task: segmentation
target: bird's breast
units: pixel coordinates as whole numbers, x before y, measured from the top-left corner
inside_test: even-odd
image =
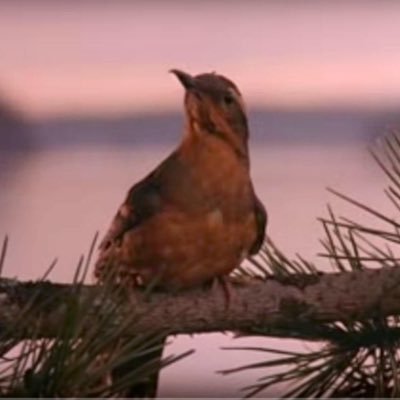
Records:
[[[254,208],[254,197],[247,165],[231,149],[212,139],[180,150],[177,159],[164,176],[162,196],[164,200],[162,209],[145,223],[125,234],[123,239],[121,257],[123,264],[130,266],[130,270],[138,273],[145,283],[151,281],[155,276],[159,277],[159,286],[179,288],[195,286],[218,276],[227,274],[238,265],[248,253],[256,236],[256,226]]]
[[[193,207],[192,211],[196,212],[196,206],[199,212],[205,212],[209,213],[211,221],[226,220],[235,220],[252,208],[252,196],[251,183],[247,164],[234,152],[222,142],[213,138],[208,138],[199,145],[190,147],[182,152],[182,157],[190,184],[184,187],[190,186],[191,190],[185,194],[188,207]]]
[[[218,227],[223,225],[224,221],[224,219],[223,214],[221,210],[222,209],[216,208],[207,213],[206,216],[206,220],[207,224],[211,227]]]

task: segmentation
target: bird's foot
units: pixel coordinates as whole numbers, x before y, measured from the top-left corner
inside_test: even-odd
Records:
[[[211,290],[214,292],[215,291],[219,289],[219,286],[221,286],[223,291],[224,299],[225,310],[229,309],[229,305],[230,305],[235,294],[234,286],[230,280],[228,276],[220,276],[215,278],[212,282]]]

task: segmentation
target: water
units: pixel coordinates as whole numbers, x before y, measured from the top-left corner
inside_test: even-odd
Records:
[[[71,280],[80,254],[86,252],[96,231],[104,232],[129,187],[144,175],[173,149],[176,137],[151,141],[137,139],[119,145],[115,137],[110,139],[112,146],[105,146],[105,141],[86,140],[81,139],[69,144],[67,136],[60,142],[39,146],[33,151],[4,151],[0,153],[0,235],[9,234],[11,241],[4,274],[25,280],[34,279],[43,273],[55,256],[60,260],[51,276],[53,280],[67,282]],[[337,211],[362,219],[362,214],[326,192],[326,187],[330,186],[364,201],[384,211],[390,210],[390,205],[383,195],[384,177],[367,152],[367,146],[372,140],[371,134],[348,136],[343,132],[333,140],[328,139],[337,131],[337,124],[324,126],[324,135],[316,135],[322,124],[314,122],[297,126],[305,132],[294,140],[279,134],[278,123],[273,137],[262,138],[258,124],[254,125],[254,139],[251,143],[252,174],[258,194],[266,206],[269,215],[268,232],[275,242],[289,254],[299,253],[327,269],[329,264],[316,256],[321,247],[318,241],[323,232],[316,217],[327,215],[326,204],[331,203]],[[229,345],[262,344],[279,348],[304,348],[304,344],[293,341],[274,339],[233,341],[229,335],[214,334],[175,338],[167,351],[175,353],[195,347],[197,351],[195,355],[165,370],[162,375],[160,396],[207,396],[239,396],[238,389],[256,379],[259,373],[254,372],[226,377],[218,376],[213,372],[253,361],[259,357],[239,351],[221,351],[220,347]],[[44,133],[44,126],[37,128],[36,137],[47,137]],[[75,135],[84,137],[85,132],[75,127]],[[280,392],[268,392],[272,396]],[[53,124],[51,131],[57,132]]]

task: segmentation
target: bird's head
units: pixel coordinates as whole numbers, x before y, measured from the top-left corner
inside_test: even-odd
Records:
[[[243,99],[236,85],[230,80],[223,76],[213,73],[205,73],[194,76],[180,70],[174,69],[170,71],[174,73],[185,89],[185,105],[189,134],[206,135],[214,135],[225,141],[234,148],[236,152],[243,156],[247,156],[248,123]]]

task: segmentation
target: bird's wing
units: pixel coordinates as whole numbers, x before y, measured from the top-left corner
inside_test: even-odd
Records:
[[[262,203],[254,193],[254,208],[256,223],[256,237],[250,249],[249,255],[253,255],[259,252],[264,241],[265,235],[265,231],[267,223],[267,213]]]
[[[109,228],[100,245],[100,253],[95,268],[95,277],[101,281],[104,269],[107,265],[107,255],[121,240],[126,233],[146,222],[151,217],[162,211],[163,204],[162,197],[162,175],[165,164],[161,164],[158,168],[130,189],[125,200],[118,210]],[[122,364],[112,371],[112,377],[113,383],[126,378],[126,374],[133,370],[149,363],[161,363],[161,358],[165,339],[161,338],[159,343],[152,343],[152,347],[155,351],[145,351],[143,356],[129,362]],[[125,394],[128,397],[140,398],[144,397],[153,398],[156,396],[158,380],[158,372],[145,377],[142,381],[136,382],[130,386]]]
[[[151,217],[162,211],[166,203],[175,201],[169,190],[172,186],[177,184],[179,173],[185,172],[181,165],[177,152],[175,151],[167,158],[154,170],[130,189],[124,202],[120,207],[113,220],[109,229],[100,245],[100,250],[105,250],[115,242],[120,240],[125,233],[145,222]]]
[[[98,257],[94,270],[94,275],[96,279],[102,280],[104,275],[107,271],[114,270],[113,266],[119,265],[124,266],[121,262],[121,255],[124,249],[121,246],[125,235],[131,233],[144,224],[150,219],[161,213],[165,210],[175,205],[177,200],[175,195],[177,184],[179,188],[178,192],[182,193],[181,187],[182,183],[179,178],[182,174],[185,175],[185,171],[178,156],[177,152],[174,152],[166,159],[152,172],[146,177],[131,188],[125,200],[118,210],[105,236],[100,245]]]
[[[100,250],[105,250],[115,242],[121,239],[126,232],[136,227],[155,214],[161,209],[161,200],[159,184],[157,176],[153,173],[132,187],[129,191],[125,200],[118,210],[109,228],[100,245]]]

